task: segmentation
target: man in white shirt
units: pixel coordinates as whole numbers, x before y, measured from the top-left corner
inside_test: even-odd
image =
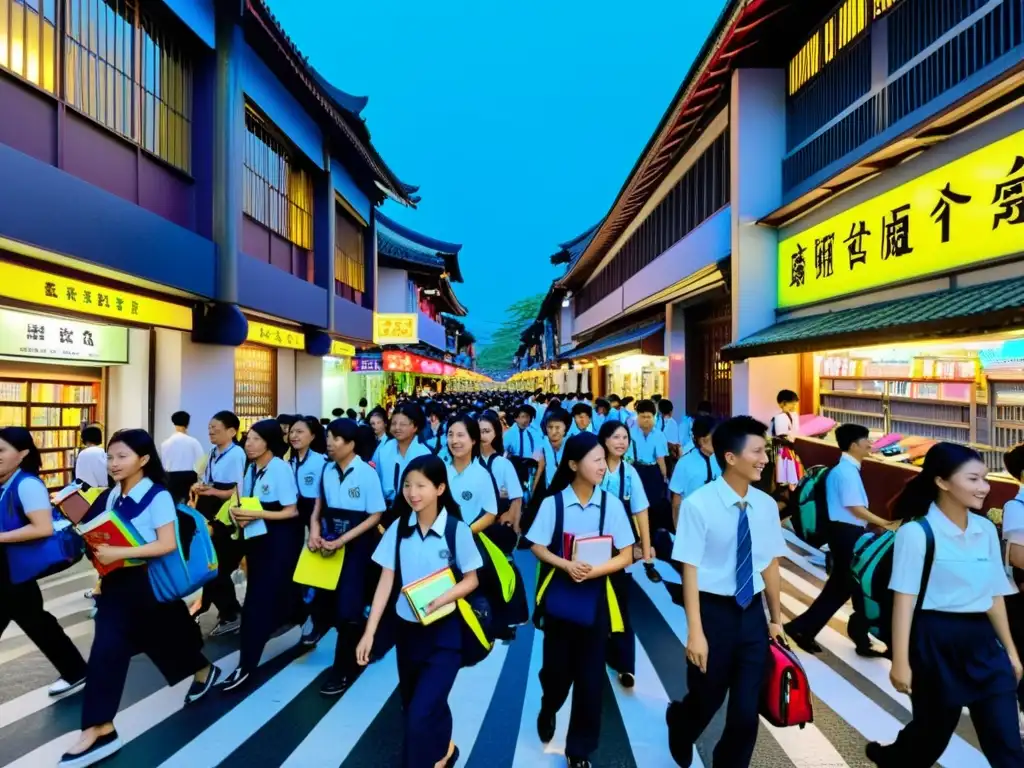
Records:
[[[786,625],[787,636],[808,653],[818,653],[823,650],[814,638],[851,596],[854,585],[851,578],[851,565],[856,542],[865,532],[868,524],[888,529],[895,525],[869,511],[868,498],[861,476],[861,463],[872,452],[868,428],[855,424],[842,424],[834,432],[842,454],[836,466],[831,469],[825,479],[827,504],[829,517],[828,542],[833,559],[832,571],[819,595],[805,612]],[[848,623],[847,633],[855,643],[858,654],[869,657],[882,655],[873,648],[866,628],[855,613]]]
[[[748,416],[738,416],[721,423],[713,433],[713,448],[724,475],[684,498],[672,559],[683,564],[683,592],[688,625],[687,658],[687,693],[682,702],[672,702],[668,707],[669,747],[677,765],[687,768],[692,764],[694,745],[728,695],[729,703],[724,730],[714,752],[714,765],[749,766],[758,734],[758,710],[770,636],[781,636],[781,580],[778,559],[787,552],[775,500],[754,487],[768,462],[765,434],[768,426]],[[765,602],[770,618],[766,621]]]
[[[167,483],[168,489],[176,503],[187,501],[191,487],[198,481],[196,468],[205,453],[203,447],[196,438],[189,435],[190,414],[184,411],[177,411],[170,417],[176,431],[162,443],[160,450],[161,461],[167,474]]]
[[[106,450],[102,447],[103,440],[101,428],[93,425],[82,430],[81,437],[82,443],[85,447],[79,452],[75,462],[75,480],[89,487],[96,488],[104,488],[109,487]]]

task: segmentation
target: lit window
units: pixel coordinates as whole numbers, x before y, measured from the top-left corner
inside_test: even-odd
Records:
[[[336,210],[335,247],[335,281],[358,292],[365,292],[366,282],[366,271],[363,247],[363,229],[341,210]]]
[[[55,93],[56,0],[0,0],[0,66],[51,93]]]
[[[190,168],[191,150],[191,128],[192,82],[190,61],[173,41],[148,19],[143,19],[141,35],[142,101],[141,123],[142,129],[142,147],[185,171]]]

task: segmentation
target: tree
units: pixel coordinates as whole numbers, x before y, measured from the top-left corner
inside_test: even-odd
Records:
[[[545,295],[541,293],[513,303],[506,311],[506,318],[495,332],[489,342],[478,353],[477,364],[480,369],[503,370],[511,367],[513,357],[519,347],[521,334],[535,320]]]

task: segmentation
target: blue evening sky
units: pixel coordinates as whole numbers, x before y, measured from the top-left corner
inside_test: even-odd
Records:
[[[507,306],[517,299],[546,291],[558,271],[547,262],[557,246],[597,222],[608,210],[720,12],[724,0],[657,0],[638,3],[574,0],[387,0],[268,0],[272,10],[310,62],[339,88],[370,99],[364,114],[376,147],[402,180],[421,186],[422,201],[414,211],[388,201],[383,210],[404,224],[435,237],[464,244],[460,261],[466,282],[454,288],[470,312],[467,325],[483,340],[498,327]]]

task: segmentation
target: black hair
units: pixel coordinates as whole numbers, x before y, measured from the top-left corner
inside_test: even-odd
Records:
[[[628,396],[621,399],[621,403],[623,407],[627,407],[627,406],[636,400],[632,396]]]
[[[412,402],[408,401],[396,405],[391,418],[400,415],[404,415],[412,422],[416,432],[421,431],[425,424],[425,417],[423,411],[419,406]]]
[[[308,449],[321,454],[326,454],[326,433],[319,419],[311,415],[303,416],[299,415],[293,424],[304,423],[312,434],[312,440]]]
[[[290,428],[294,424],[298,417],[294,415],[288,414],[279,414],[276,419],[277,423],[281,426],[287,426]]]
[[[327,428],[327,432],[334,438],[340,438],[349,443],[356,442],[358,438],[358,426],[355,421],[347,418],[338,418],[330,422]]]
[[[355,421],[358,417],[358,412],[354,409],[350,408],[345,411],[344,416]]]
[[[598,440],[598,436],[589,432],[581,432],[567,440],[561,461],[547,490],[545,497],[554,496],[564,491],[572,482],[575,478],[576,474],[569,465],[570,461],[578,463],[596,447],[602,447]]]
[[[339,407],[332,410],[331,415],[336,418],[342,418],[345,414],[345,410]]]
[[[931,504],[937,501],[940,490],[935,481],[940,478],[947,480],[966,464],[972,461],[983,462],[981,455],[973,449],[960,444],[948,442],[939,442],[932,446],[925,455],[921,470],[915,477],[908,481],[893,504],[893,518],[897,520],[909,520],[926,515]]]
[[[1024,478],[1024,443],[1020,443],[1008,450],[1004,455],[1004,465],[1007,471],[1016,481],[1021,482]]]
[[[607,398],[609,402],[613,404],[619,402],[617,403],[621,403],[621,398],[616,394],[610,394]]]
[[[651,414],[653,415],[657,413],[657,407],[653,400],[643,399],[636,403],[635,410],[636,414],[645,413]]]
[[[705,414],[696,416],[693,420],[691,431],[693,439],[695,442],[714,433],[716,422],[714,418]]]
[[[783,389],[778,392],[777,398],[777,402],[780,406],[787,403],[799,402],[799,396],[794,391],[787,389]]]
[[[650,399],[656,404],[660,402],[663,396],[658,393],[654,393],[656,394],[652,394]]]
[[[254,432],[265,441],[271,453],[278,458],[283,457],[287,450],[287,446],[281,431],[281,425],[284,423],[276,419],[269,418],[257,422],[250,427],[249,432]]]
[[[357,425],[356,450],[357,455],[364,461],[368,462],[372,460],[377,448],[377,443],[376,436],[372,428],[366,424]]]
[[[594,408],[599,410],[603,408],[607,411],[611,411],[611,406],[608,400],[601,398],[597,398],[594,403]]]
[[[437,487],[444,484],[446,489],[437,500],[439,516],[442,509],[462,521],[461,510],[452,493],[445,463],[438,457],[431,454],[416,457],[410,461],[403,472],[392,509],[393,514],[399,526],[397,533],[400,538],[406,538],[411,535],[415,526],[408,525],[408,519],[413,511],[404,495],[404,483],[411,472],[418,472],[424,475],[430,483]]]
[[[505,451],[503,440],[503,430],[499,416],[494,410],[487,410],[479,415],[478,421],[487,421],[493,428],[495,436],[491,444],[493,450],[499,455],[503,455]]]
[[[515,417],[516,418],[523,414],[527,415],[532,422],[536,417],[536,409],[532,406],[524,404],[516,408]]]
[[[750,416],[735,416],[721,423],[713,430],[712,437],[715,456],[719,464],[724,470],[728,465],[725,457],[726,453],[740,454],[743,450],[750,437],[764,437],[768,429],[767,425]]]
[[[564,424],[566,430],[570,429],[572,425],[572,418],[568,412],[562,408],[556,407],[548,410],[545,416],[545,428],[553,421],[558,421]]]
[[[149,457],[142,469],[142,475],[157,485],[165,485],[165,472],[155,443],[151,435],[145,429],[135,428],[121,430],[115,433],[110,439],[107,446],[108,453],[112,445],[119,443],[124,445],[141,458]]]
[[[331,419],[326,417],[322,417],[319,421],[320,421],[321,426],[325,427],[325,428],[330,424],[331,420]]]
[[[712,403],[708,400],[702,400],[698,402],[696,409],[696,413],[701,414],[712,414],[714,409]]]
[[[593,393],[588,391],[589,392],[584,393],[583,396],[585,400],[589,400],[592,401],[593,399]]]
[[[573,406],[571,413],[573,417],[582,414],[584,414],[591,418],[593,414],[593,410],[591,406],[585,403],[578,403]]]
[[[843,453],[848,452],[854,443],[870,436],[870,432],[868,428],[858,424],[847,423],[839,426],[835,429],[835,436],[838,446]]]
[[[187,429],[189,427],[191,418],[189,413],[185,411],[178,411],[173,413],[171,417],[172,424],[177,427],[183,427]]]
[[[234,412],[227,410],[223,410],[214,414],[212,419],[220,422],[226,429],[233,429],[237,432],[240,428],[240,421],[238,417]]]
[[[607,455],[607,442],[619,428],[625,430],[627,437],[631,440],[629,429],[625,424],[615,419],[612,419],[605,422],[597,433],[598,441],[605,450]]]
[[[669,416],[674,410],[674,404],[669,400],[664,398],[658,399],[658,410],[662,415]]]
[[[102,431],[100,427],[94,426],[89,426],[82,429],[81,436],[81,442],[87,445],[101,446],[103,443]]]
[[[360,398],[360,399],[358,404],[360,408],[365,408],[368,406],[368,402],[366,398]]]
[[[471,460],[479,457],[480,453],[480,429],[477,420],[465,413],[461,413],[451,418],[448,422],[445,428],[446,440],[447,442],[447,432],[456,424],[462,423],[466,429],[473,444],[471,451]]]
[[[19,466],[22,471],[28,474],[38,476],[41,469],[41,456],[30,431],[24,427],[14,426],[0,428],[0,439],[7,443],[16,451],[27,451]]]

